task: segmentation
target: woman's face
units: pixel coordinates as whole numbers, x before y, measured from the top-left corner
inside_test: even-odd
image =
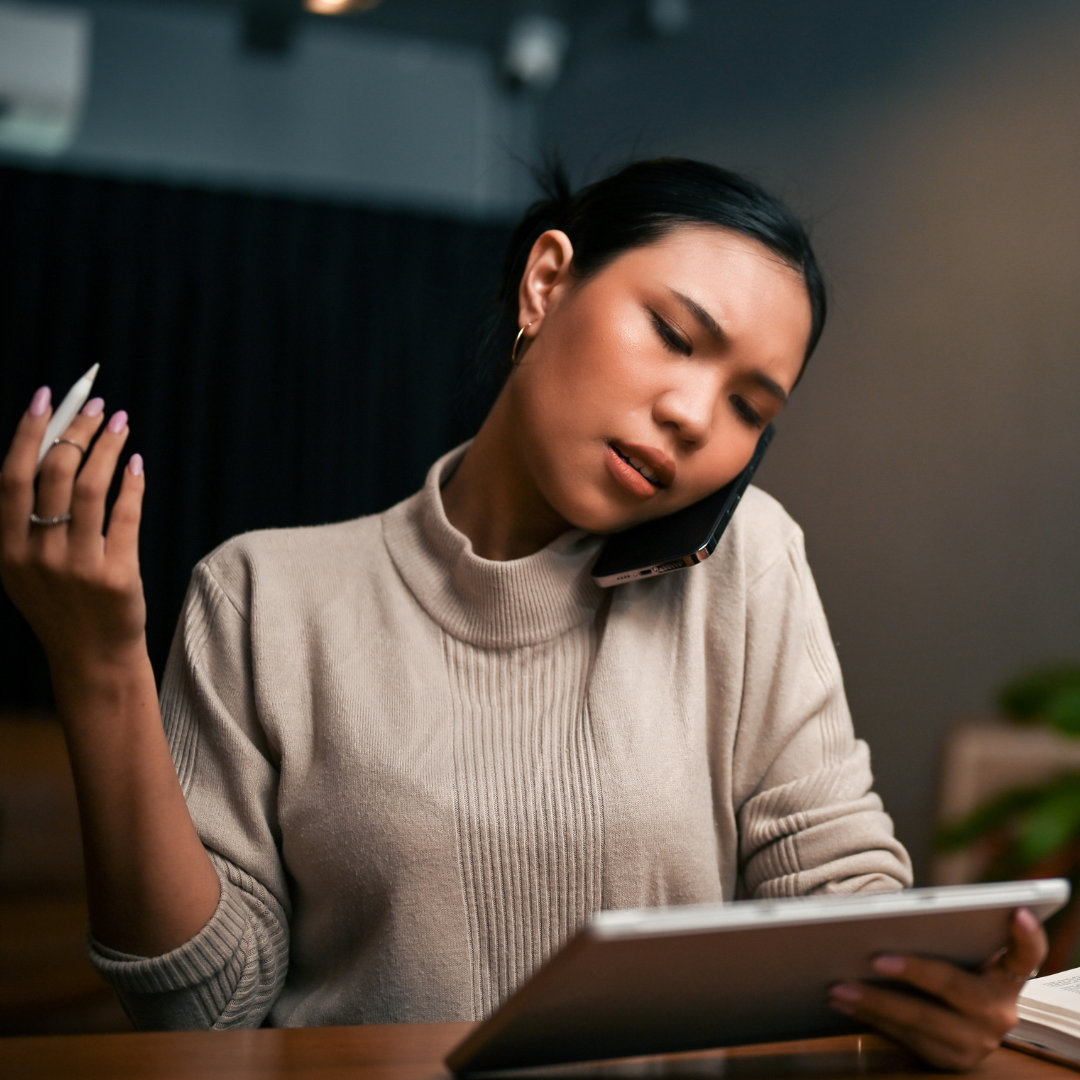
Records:
[[[584,282],[572,278],[567,260],[570,247],[563,233],[545,234],[535,245],[521,288],[521,308],[529,343],[507,386],[512,396],[518,455],[546,506],[569,525],[595,532],[615,531],[687,506],[733,479],[747,465],[763,428],[780,412],[801,370],[811,325],[810,305],[803,277],[757,241],[720,227],[689,225],[678,227],[652,244],[627,251]]]

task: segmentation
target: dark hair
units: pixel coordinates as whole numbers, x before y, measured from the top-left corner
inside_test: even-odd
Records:
[[[492,336],[503,356],[507,355],[518,328],[518,288],[533,243],[546,229],[565,231],[574,248],[573,271],[582,280],[596,273],[622,253],[657,240],[681,224],[705,224],[730,229],[757,240],[804,276],[813,318],[804,360],[808,360],[820,337],[826,317],[826,287],[806,231],[785,204],[752,181],[732,171],[690,159],[664,158],[636,162],[573,193],[563,167],[554,164],[536,174],[545,196],[530,207],[510,238],[497,297],[500,315]]]

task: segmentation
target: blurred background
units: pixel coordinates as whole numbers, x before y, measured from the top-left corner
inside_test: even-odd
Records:
[[[131,447],[146,456],[149,503],[143,549],[155,662],[163,661],[191,565],[210,548],[241,529],[329,520],[378,510],[416,489],[431,458],[470,433],[494,390],[491,376],[474,362],[506,234],[534,193],[528,166],[557,150],[581,183],[633,157],[679,153],[742,169],[779,193],[809,222],[833,292],[830,324],[759,477],[801,523],[840,655],[858,731],[871,744],[879,789],[914,857],[920,884],[930,880],[945,752],[959,722],[994,712],[997,688],[1016,674],[1080,656],[1080,24],[1076,0],[469,0],[366,0],[67,0],[63,3],[0,1],[0,429],[8,433],[40,383],[60,393],[96,360],[107,406],[131,411]],[[49,711],[47,671],[13,607],[0,598],[1,710],[14,719],[1,759],[0,879],[13,896],[29,882],[63,878],[64,838],[34,855],[18,822],[47,820],[31,789],[27,724]],[[60,744],[42,749],[41,771],[54,768]]]

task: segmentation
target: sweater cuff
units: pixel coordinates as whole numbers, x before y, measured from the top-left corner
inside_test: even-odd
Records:
[[[174,949],[156,956],[146,957],[115,950],[88,935],[87,943],[89,956],[100,975],[118,991],[137,1026],[160,1026],[149,1017],[158,1010],[151,1008],[146,1017],[133,999],[182,993],[189,999],[188,1020],[178,1026],[207,1027],[214,1025],[234,993],[244,969],[244,944],[251,914],[239,889],[222,880],[219,902],[212,918],[193,938]]]

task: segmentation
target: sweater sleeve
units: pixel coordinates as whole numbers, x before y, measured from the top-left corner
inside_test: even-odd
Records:
[[[90,940],[90,955],[101,975],[114,986],[134,1023],[141,1028],[224,1028],[260,1025],[280,991],[287,970],[289,897],[279,851],[276,811],[277,770],[275,755],[258,722],[253,686],[247,618],[242,606],[227,594],[205,562],[194,572],[162,684],[162,713],[173,757],[191,815],[221,882],[220,904],[208,924],[189,941],[162,956],[142,957],[119,953]]]
[[[749,896],[772,897],[822,892],[886,891],[911,885],[911,864],[878,797],[873,791],[868,747],[853,732],[838,661],[804,552],[801,532],[795,529],[784,549],[748,581],[744,698],[735,755],[735,790],[739,827],[742,890]]]

